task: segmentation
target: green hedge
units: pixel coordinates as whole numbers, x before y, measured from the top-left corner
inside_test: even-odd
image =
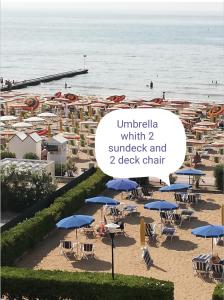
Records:
[[[224,285],[220,283],[221,284],[216,285],[216,286],[213,293],[212,300],[223,300],[224,298]]]
[[[1,248],[2,266],[7,265],[8,266],[13,265],[15,260],[45,237],[49,232],[55,228],[55,224],[62,218],[70,215],[80,208],[84,204],[84,200],[101,192],[105,186],[105,182],[109,179],[108,176],[103,173],[98,169],[94,174],[87,179],[83,181],[75,187],[67,192],[62,196],[57,198],[51,206],[37,213],[34,217],[24,221],[11,229],[2,233]]]
[[[19,268],[3,267],[2,270],[2,294],[8,295],[10,299],[22,299],[22,295],[27,299],[53,300],[60,299],[85,300],[89,299],[94,300],[131,300],[174,300],[174,288],[173,283],[166,281],[162,281],[151,278],[140,277],[136,276],[116,275],[115,280],[111,280],[111,274],[105,273],[73,272],[41,270],[23,269]]]

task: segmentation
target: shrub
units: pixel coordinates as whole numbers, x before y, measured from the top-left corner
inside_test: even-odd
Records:
[[[16,158],[16,157],[15,153],[8,151],[1,151],[0,154],[1,159],[8,158]]]
[[[24,154],[23,158],[26,159],[40,160],[39,159],[39,158],[35,153],[29,152],[25,154]]]
[[[215,183],[217,188],[222,191],[224,190],[224,164],[218,164],[220,165],[216,165],[214,169]]]
[[[174,287],[172,282],[137,276],[123,275],[117,274],[114,281],[111,278],[111,274],[98,272],[99,273],[81,272],[51,271],[47,270],[38,270],[4,267],[6,268],[2,268],[2,294],[7,296],[11,299],[21,299],[24,297],[27,299],[49,299],[53,300],[62,299],[84,300],[88,299],[95,300],[121,300],[137,299],[140,300],[174,300]]]
[[[216,285],[216,287],[215,288],[212,296],[212,300],[223,300],[224,298],[224,285],[220,283],[221,284]]]
[[[51,230],[55,229],[55,225],[60,219],[70,215],[80,208],[85,203],[85,199],[92,197],[100,193],[105,188],[105,183],[109,178],[99,170],[97,170],[94,174],[87,179],[83,181],[60,197],[56,198],[53,204],[39,212],[32,218],[26,220],[7,231],[2,233],[1,253],[2,255],[2,265],[12,265],[16,259],[22,255],[26,251],[30,249],[48,234]]]
[[[177,178],[177,176],[175,176],[172,174],[169,175],[170,184],[174,184],[176,182]]]
[[[55,191],[56,187],[51,180],[53,180],[51,176],[44,172],[35,171],[35,172],[28,169],[17,168],[15,164],[9,167],[5,167],[0,169],[1,182],[2,203],[2,210],[9,209],[17,212],[22,211],[36,203],[40,200],[47,199],[47,197]]]

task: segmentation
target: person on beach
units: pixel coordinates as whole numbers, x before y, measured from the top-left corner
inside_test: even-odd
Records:
[[[150,89],[153,89],[153,82],[151,80],[150,85]]]
[[[212,257],[211,257],[209,262],[211,263],[209,264],[219,264],[220,260],[221,260],[219,256],[218,257],[218,253],[215,254],[217,255],[212,255]]]
[[[67,83],[65,81],[65,89],[67,89]]]
[[[163,92],[163,97],[162,97],[164,101],[165,99],[165,92]]]

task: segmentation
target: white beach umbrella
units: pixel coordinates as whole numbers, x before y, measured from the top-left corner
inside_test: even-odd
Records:
[[[53,113],[47,112],[43,112],[45,113],[41,113],[36,116],[40,117],[45,118],[50,118],[57,117],[57,115]]]
[[[7,125],[5,123],[1,122],[0,123],[0,127],[5,127]]]
[[[31,117],[23,120],[26,122],[43,122],[46,120],[44,118],[36,117]]]
[[[19,122],[12,125],[13,128],[28,128],[33,127],[33,125],[29,123],[23,122]]]
[[[0,119],[0,121],[10,121],[15,120],[18,118],[16,116],[8,115],[4,115],[6,116],[1,116]]]

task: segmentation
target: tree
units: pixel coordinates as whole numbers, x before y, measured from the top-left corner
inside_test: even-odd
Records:
[[[8,209],[14,211],[19,212],[31,206],[36,203],[40,200],[46,199],[56,190],[56,186],[53,182],[52,177],[43,171],[32,171],[28,169],[22,168],[18,168],[15,164],[8,167],[2,167],[0,171],[1,179],[2,206],[2,210]]]
[[[24,154],[23,158],[25,159],[29,159],[38,160],[39,158],[35,153],[29,152],[25,154]]]

